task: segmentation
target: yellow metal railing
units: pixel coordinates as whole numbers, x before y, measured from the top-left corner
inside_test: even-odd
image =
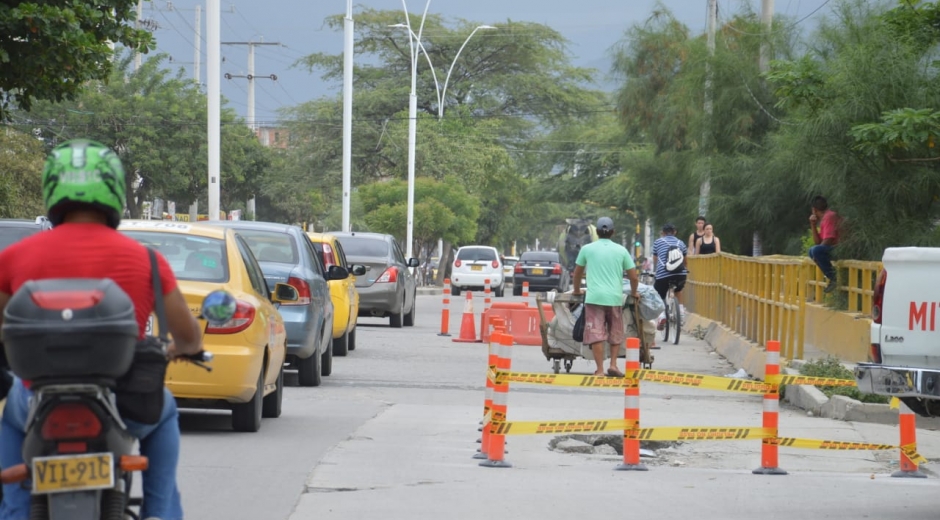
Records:
[[[781,355],[788,359],[803,358],[806,316],[805,304],[809,301],[822,303],[826,281],[812,260],[800,257],[781,256],[747,257],[721,253],[688,257],[689,276],[684,300],[690,310],[705,317],[722,323],[745,338],[763,345],[769,340],[779,340],[781,344]],[[834,263],[845,275],[839,288],[847,297],[847,311],[870,314],[875,279],[881,268],[881,263],[847,260]]]

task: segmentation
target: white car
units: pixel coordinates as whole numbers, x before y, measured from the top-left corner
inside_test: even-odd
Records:
[[[465,246],[458,249],[452,268],[451,282],[452,294],[457,297],[464,290],[483,290],[486,278],[490,280],[490,287],[497,297],[503,297],[505,289],[505,277],[503,273],[503,266],[498,252],[494,247],[473,245],[475,246]]]

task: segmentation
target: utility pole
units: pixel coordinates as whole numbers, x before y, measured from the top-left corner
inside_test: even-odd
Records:
[[[710,60],[714,57],[715,51],[715,36],[717,21],[717,0],[708,0],[707,27],[707,46],[709,54],[709,61],[706,65],[705,96],[704,109],[709,122],[706,126],[705,134],[703,137],[703,144],[707,152],[712,140],[710,137],[711,131],[710,127],[713,111],[713,81]],[[700,186],[699,215],[705,216],[708,210],[710,191],[710,164]]]
[[[219,220],[220,204],[220,111],[221,93],[220,86],[221,56],[220,35],[221,13],[220,0],[207,0],[207,85],[208,107],[208,217],[210,221]]]
[[[762,0],[761,9],[762,38],[760,46],[759,67],[760,73],[768,72],[771,58],[771,48],[770,41],[772,34],[772,25],[774,10],[774,0]],[[752,238],[752,256],[762,256],[762,245],[759,232],[755,231]]]
[[[201,59],[201,4],[197,4],[195,10],[195,36],[194,45],[195,49],[194,56],[194,79],[197,85],[200,85],[201,65],[200,61]]]
[[[139,29],[141,26],[141,20],[143,12],[143,0],[138,0],[136,11],[135,29]],[[135,72],[139,70],[142,62],[142,57],[140,52],[135,52],[134,63],[134,68]]]
[[[276,81],[277,77],[274,73],[266,76],[259,76],[255,75],[254,57],[255,55],[255,47],[264,45],[273,46],[280,46],[280,42],[256,42],[251,41],[247,42],[222,42],[222,45],[247,45],[249,50],[248,59],[248,70],[246,75],[235,75],[227,73],[223,76],[229,80],[236,78],[246,78],[248,82],[247,120],[249,128],[253,130],[257,129],[255,114],[255,89],[254,80],[260,78],[270,79]]]
[[[352,0],[347,0],[347,10],[344,22],[344,73],[343,96],[343,148],[342,171],[342,231],[350,232],[351,180],[352,127],[353,73],[354,33],[354,21],[352,17]]]

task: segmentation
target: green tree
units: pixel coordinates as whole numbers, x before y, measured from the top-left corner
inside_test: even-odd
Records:
[[[8,127],[0,127],[0,200],[0,218],[32,218],[45,214],[41,193],[41,177],[45,156],[42,142],[34,136],[20,132]]]
[[[450,176],[440,181],[426,178],[416,179],[413,236],[414,240],[413,251],[426,251],[428,259],[439,239],[455,244],[473,243],[476,234],[480,208],[479,200],[467,192],[456,177]],[[407,207],[406,199],[407,182],[397,181],[377,182],[361,187],[357,194],[364,208],[370,208],[365,218],[370,230],[394,235],[401,243],[405,243]]]
[[[127,206],[132,218],[139,217],[143,202],[158,197],[175,201],[182,206],[198,201],[205,207],[207,188],[207,106],[205,96],[193,82],[163,67],[165,56],[160,55],[147,59],[136,73],[130,70],[132,55],[126,54],[117,60],[110,83],[97,83],[71,101],[56,103],[38,102],[29,114],[22,114],[24,128],[41,128],[42,135],[52,142],[75,138],[95,139],[116,150],[124,165],[127,177]],[[233,110],[226,109],[222,111],[221,161],[221,201],[224,209],[242,208],[245,200],[258,191],[260,178],[269,163],[269,151],[262,146],[246,126],[237,122]]]
[[[83,0],[63,1],[9,0],[0,4],[0,105],[0,121],[7,117],[6,111],[11,103],[28,111],[33,100],[58,101],[75,98],[91,80],[109,80],[112,69],[112,51],[110,46],[114,43],[145,52],[153,48],[154,42],[149,32],[128,25],[136,20],[137,0],[113,0],[106,2]]]

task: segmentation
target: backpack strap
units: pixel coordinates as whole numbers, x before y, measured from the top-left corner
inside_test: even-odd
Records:
[[[164,295],[162,289],[162,281],[160,276],[156,254],[154,250],[148,247],[147,248],[150,259],[152,283],[154,295],[154,311],[156,316],[159,333],[159,338],[165,342],[169,341],[166,325],[166,320],[164,300]]]

